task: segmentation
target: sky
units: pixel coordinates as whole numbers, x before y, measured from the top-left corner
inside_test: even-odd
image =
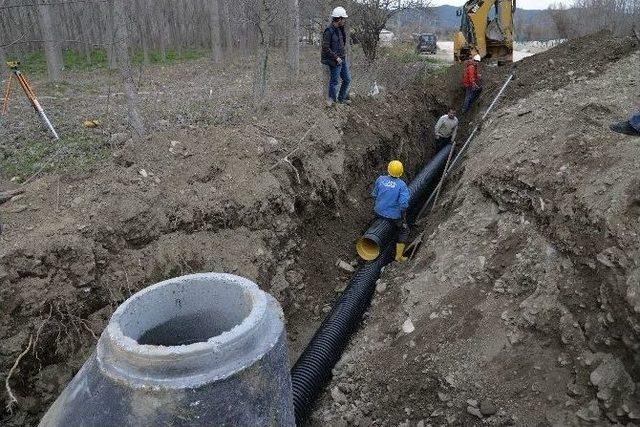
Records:
[[[551,4],[560,2],[557,0],[516,0],[517,7],[523,9],[545,9]],[[447,4],[449,5],[460,6],[465,3],[465,0],[433,0],[432,6],[437,6]],[[566,4],[570,4],[572,2],[569,0],[561,0],[562,3]]]

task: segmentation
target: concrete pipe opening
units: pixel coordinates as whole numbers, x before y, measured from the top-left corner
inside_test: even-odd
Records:
[[[232,281],[220,276],[215,280],[198,280],[194,278],[188,289],[175,283],[169,282],[148,292],[135,295],[123,305],[113,318],[123,335],[135,341],[140,345],[150,345],[166,347],[188,345],[207,341],[233,329],[243,323],[249,316],[252,311],[257,312],[264,309],[265,297],[256,293],[244,286],[242,281],[236,280]]]
[[[379,256],[380,252],[380,247],[378,243],[374,240],[366,237],[362,237],[357,240],[356,245],[356,250],[358,254],[362,259],[367,261],[371,261],[375,259]]]
[[[84,425],[294,425],[293,405],[282,310],[277,301],[248,279],[228,274],[208,273],[190,275],[164,281],[148,287],[130,297],[116,310],[98,342],[96,351],[55,402],[40,423],[45,426]]]

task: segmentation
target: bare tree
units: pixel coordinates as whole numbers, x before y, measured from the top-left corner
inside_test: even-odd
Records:
[[[229,0],[223,0],[223,8],[222,31],[225,42],[225,51],[228,55],[233,49],[233,40],[231,26],[231,18],[229,6]]]
[[[350,15],[354,34],[360,42],[365,56],[369,61],[375,61],[377,54],[377,50],[381,31],[385,28],[390,18],[399,11],[406,8],[423,9],[427,9],[430,3],[430,0],[351,0],[350,7],[352,11]]]
[[[288,28],[287,43],[287,66],[291,77],[297,77],[299,72],[300,52],[299,53],[300,24],[300,9],[298,0],[288,0],[289,6],[289,16],[291,16],[291,24]]]
[[[58,39],[54,30],[54,24],[52,14],[52,6],[41,0],[37,7],[41,32],[44,41],[45,53],[49,79],[51,81],[60,81],[63,67],[62,51],[58,41]]]
[[[258,18],[256,23],[259,31],[259,50],[257,56],[254,78],[253,90],[254,100],[259,101],[263,99],[266,95],[267,90],[268,68],[268,62],[270,50],[271,33],[272,5],[270,0],[259,0],[259,6]]]
[[[139,100],[136,86],[134,82],[128,50],[128,40],[129,36],[127,12],[125,6],[125,0],[113,0],[113,10],[114,26],[116,27],[115,44],[115,51],[122,80],[125,92],[127,98],[129,123],[139,137],[143,136],[146,132],[142,118],[138,110]]]
[[[7,59],[7,57],[3,47],[1,45],[0,47],[0,70],[3,70],[5,66]]]
[[[219,0],[209,0],[209,16],[211,40],[212,54],[212,59],[214,63],[220,63],[222,60],[221,33],[220,23]]]

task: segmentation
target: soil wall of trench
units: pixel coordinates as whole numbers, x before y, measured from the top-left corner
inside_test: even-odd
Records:
[[[9,381],[17,400],[10,411],[2,410],[3,425],[34,425],[93,350],[96,341],[114,309],[131,294],[157,281],[193,272],[222,271],[246,276],[277,297],[285,309],[292,361],[296,359],[349,274],[335,266],[336,260],[355,261],[353,241],[371,218],[371,201],[367,198],[373,181],[392,157],[404,160],[409,179],[432,154],[430,129],[446,108],[450,95],[446,86],[431,84],[409,87],[404,93],[376,99],[362,99],[352,106],[320,115],[292,154],[281,160],[296,147],[249,129],[191,129],[155,134],[141,142],[127,145],[114,155],[113,162],[90,176],[47,176],[30,184],[25,196],[2,206],[3,219],[10,225],[2,236],[0,251],[0,369],[6,375],[20,354],[29,347]],[[4,403],[9,399],[3,388],[0,397]]]

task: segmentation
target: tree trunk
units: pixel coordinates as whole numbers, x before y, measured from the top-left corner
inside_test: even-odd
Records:
[[[287,65],[290,77],[295,78],[299,75],[299,58],[300,57],[299,44],[300,21],[299,14],[299,0],[289,0],[289,10],[291,19],[287,39]]]
[[[43,39],[44,39],[44,44],[49,80],[52,81],[57,81],[61,80],[61,75],[63,67],[62,51],[54,30],[54,21],[52,17],[52,8],[48,5],[39,3],[37,7],[38,11],[39,21]]]
[[[128,21],[126,13],[125,0],[113,0],[113,9],[114,25],[116,28],[116,36],[115,51],[118,63],[118,67],[122,78],[124,89],[127,99],[129,121],[134,130],[139,137],[143,136],[146,132],[142,118],[138,110],[139,99],[132,72],[128,49],[128,37],[129,35],[127,25]]]
[[[254,77],[253,91],[254,101],[258,102],[264,99],[267,91],[268,69],[268,62],[271,36],[270,31],[270,26],[268,20],[270,9],[268,2],[272,0],[260,0],[259,23],[260,39],[259,52],[257,56],[256,69]]]
[[[209,13],[209,18],[211,37],[212,61],[215,63],[220,63],[222,60],[222,56],[220,23],[219,4],[219,0],[209,0],[209,4],[210,8]]]
[[[104,16],[105,22],[105,27],[103,41],[107,56],[108,67],[111,71],[117,68],[117,64],[116,49],[115,45],[116,41],[116,32],[114,26],[114,7],[113,0],[108,0],[105,4],[105,12]]]
[[[231,20],[229,6],[229,0],[223,0],[223,34],[225,42],[225,52],[228,56],[234,47],[233,44],[233,36],[231,30]]]
[[[3,74],[2,69],[3,71],[7,61],[7,59],[6,54],[2,46],[0,46],[0,76],[4,75]]]

